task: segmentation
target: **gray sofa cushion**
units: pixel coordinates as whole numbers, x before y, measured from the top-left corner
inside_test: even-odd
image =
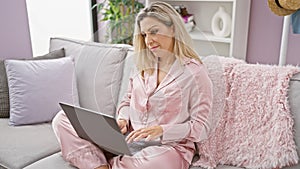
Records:
[[[4,63],[4,60],[0,60],[0,118],[5,118],[9,117],[9,112],[10,108],[9,99],[8,84],[7,80],[6,71]],[[65,56],[65,53],[63,48],[61,49],[59,48],[58,50],[54,51],[42,56],[35,57],[30,59],[25,59],[28,60],[36,60],[49,59],[53,59],[60,58]]]
[[[63,46],[66,52],[66,56],[71,56],[75,58],[75,67],[79,99],[80,106],[111,115],[115,115],[116,106],[118,99],[123,70],[124,62],[127,51],[130,46],[128,45],[115,45],[103,44],[91,42],[85,42],[74,40],[58,38],[52,38],[50,42],[50,51],[55,50]]]
[[[32,125],[17,127],[8,126],[8,118],[0,119],[0,131],[1,135],[0,140],[0,166],[3,166],[7,168],[14,169],[20,169],[38,160],[48,156],[61,150],[60,149],[57,141],[51,126],[52,125],[48,123],[37,125]]]
[[[75,169],[76,167],[71,166],[69,163],[65,162],[63,158],[62,157],[61,152],[59,152],[45,158],[38,161],[24,168],[25,169]]]
[[[133,49],[130,49],[127,54],[126,59],[124,61],[124,66],[122,78],[120,89],[118,101],[117,105],[119,105],[123,98],[128,88],[129,79],[131,70],[132,69],[134,64],[133,61]]]
[[[288,97],[290,105],[291,112],[293,115],[294,119],[295,137],[295,142],[298,148],[297,151],[299,158],[300,156],[300,73],[299,73],[297,74],[296,74],[291,78],[290,83],[288,94]],[[298,163],[300,163],[299,160]]]

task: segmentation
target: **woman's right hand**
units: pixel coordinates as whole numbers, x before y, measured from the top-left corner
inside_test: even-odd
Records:
[[[127,126],[127,120],[123,119],[119,119],[118,118],[117,123],[120,129],[122,134],[124,134],[128,131]]]

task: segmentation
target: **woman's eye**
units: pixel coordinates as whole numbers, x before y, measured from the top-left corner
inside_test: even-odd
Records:
[[[158,31],[156,28],[155,30],[151,30],[150,32],[152,35],[157,33]]]
[[[147,33],[141,33],[141,36],[145,38],[147,35],[148,34],[153,35],[157,34],[158,30],[159,29],[156,29],[152,30]]]

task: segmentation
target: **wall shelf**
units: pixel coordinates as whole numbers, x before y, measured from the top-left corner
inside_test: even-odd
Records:
[[[210,32],[207,32],[195,30],[194,30],[190,32],[190,34],[193,40],[195,40],[210,41],[214,42],[231,43],[231,38],[225,37],[219,37],[212,34],[214,33]]]

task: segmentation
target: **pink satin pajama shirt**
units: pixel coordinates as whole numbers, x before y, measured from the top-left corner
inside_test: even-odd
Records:
[[[145,74],[143,78],[137,71],[132,71],[129,81],[128,90],[118,108],[117,113],[119,119],[125,119],[130,121],[131,127],[135,130],[146,127],[160,125],[163,129],[163,134],[161,138],[162,145],[158,146],[151,146],[144,149],[140,152],[131,157],[124,156],[121,161],[120,156],[114,157],[108,162],[113,169],[132,169],[136,168],[147,169],[153,168],[157,165],[158,169],[162,162],[165,163],[167,159],[170,163],[162,168],[179,169],[188,168],[194,155],[195,147],[194,142],[199,142],[207,137],[209,130],[209,123],[208,119],[212,105],[212,84],[207,72],[205,66],[192,59],[185,58],[183,64],[176,60],[162,82],[157,87],[157,73],[155,70],[152,75]],[[74,165],[80,168],[91,168],[107,163],[101,150],[95,148],[88,142],[77,137],[67,124],[64,115],[57,115],[53,125],[55,132],[61,143],[63,157]],[[82,157],[82,153],[86,153],[86,151],[90,151],[95,157]],[[87,167],[82,164],[85,160],[89,161]],[[65,125],[61,122],[65,120]]]

